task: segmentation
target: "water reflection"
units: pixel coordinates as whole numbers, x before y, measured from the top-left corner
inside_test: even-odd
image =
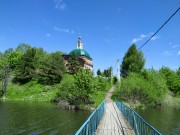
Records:
[[[74,133],[82,124],[86,119],[89,116],[90,112],[84,111],[70,111],[59,109],[54,106],[51,106],[53,105],[48,103],[30,102],[19,101],[17,102],[1,102],[0,100],[0,134],[3,135],[25,134],[32,135],[42,134],[47,135],[57,135],[61,134],[66,135],[74,134]]]
[[[179,109],[168,107],[163,107],[161,108],[154,108],[143,110],[137,110],[138,113],[148,122],[162,133],[166,135],[171,135],[169,134],[176,135],[180,135],[180,107]]]

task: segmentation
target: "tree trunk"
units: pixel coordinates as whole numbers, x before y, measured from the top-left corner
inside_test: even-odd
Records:
[[[2,96],[1,94],[2,97],[5,96],[6,90],[8,84],[9,70],[10,69],[9,66],[5,66],[4,71],[4,75],[2,77]]]

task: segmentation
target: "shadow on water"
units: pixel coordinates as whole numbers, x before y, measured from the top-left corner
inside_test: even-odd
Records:
[[[176,109],[178,108],[164,107],[160,107],[162,108],[152,108],[144,110],[136,110],[145,120],[157,129],[162,133],[165,135],[180,135],[180,108]]]
[[[86,111],[72,111],[64,110],[57,108],[51,104],[50,103],[42,102],[30,102],[20,101],[12,102],[14,101],[1,102],[0,100],[0,135],[17,135],[15,134],[21,135],[25,134],[32,135],[37,135],[41,134],[46,135],[60,135],[58,134],[67,135],[73,135],[77,129],[81,126],[90,114],[90,112]]]

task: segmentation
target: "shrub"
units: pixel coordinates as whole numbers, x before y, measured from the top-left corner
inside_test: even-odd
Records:
[[[128,77],[127,78],[123,78],[122,81],[120,89],[120,91],[117,86],[113,97],[115,98],[119,98],[120,100],[127,101],[131,102],[136,103],[137,101],[142,103],[148,106],[153,106],[160,102],[164,97],[167,89],[166,82],[161,76],[154,72],[151,72],[147,74],[146,79],[142,76],[135,73],[130,73]]]
[[[56,86],[58,87],[59,91],[57,94],[56,98],[60,98],[59,99],[68,101],[71,105],[75,105],[77,106],[83,104],[87,104],[93,101],[91,95],[94,91],[95,86],[92,74],[90,71],[82,69],[79,69],[78,73],[74,75],[68,75],[68,74],[64,76],[60,84]]]
[[[180,73],[179,75],[180,70],[177,70],[176,72],[167,67],[162,67],[159,71],[159,72],[164,78],[167,82],[168,89],[172,91],[175,95],[178,95],[180,92]]]

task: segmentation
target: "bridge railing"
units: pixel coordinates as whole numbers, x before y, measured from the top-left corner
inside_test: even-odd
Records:
[[[129,123],[133,130],[135,131],[136,135],[162,135],[161,133],[148,123],[136,112],[132,109],[125,105],[121,102],[119,101],[115,101],[116,104],[119,109],[123,114],[126,119]]]
[[[105,109],[105,105],[106,101],[104,100],[93,112],[84,123],[75,134],[76,135],[91,135],[95,134],[97,127],[98,126],[101,119],[103,115]]]

